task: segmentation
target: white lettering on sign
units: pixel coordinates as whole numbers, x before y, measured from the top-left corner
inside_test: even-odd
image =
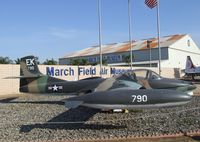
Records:
[[[147,100],[147,95],[132,95],[132,102],[140,102],[138,103],[143,102],[147,102],[148,98]]]
[[[34,62],[35,59],[26,59],[26,65],[29,66],[34,66],[35,65]]]

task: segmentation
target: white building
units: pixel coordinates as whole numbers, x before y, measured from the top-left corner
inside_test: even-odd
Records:
[[[172,35],[163,37],[160,39],[161,55],[161,67],[172,68],[179,68],[184,69],[185,67],[186,61],[186,57],[190,55],[192,59],[194,64],[196,65],[200,64],[200,50],[191,37],[187,34],[182,34],[180,35]],[[132,45],[133,61],[133,66],[144,66],[149,67],[150,65],[156,67],[158,66],[158,43],[157,38],[152,38],[148,39],[144,39],[137,41],[133,41]],[[103,45],[102,50],[103,56],[103,60],[109,65],[116,66],[122,66],[127,65],[129,64],[125,61],[126,57],[130,55],[130,43],[128,42],[125,42],[121,43],[116,43]],[[71,62],[76,59],[83,59],[87,60],[87,62],[91,64],[94,63],[99,63],[99,47],[97,46],[93,46],[95,47],[91,47],[72,53],[68,54],[58,60],[60,64],[65,64],[70,65]]]

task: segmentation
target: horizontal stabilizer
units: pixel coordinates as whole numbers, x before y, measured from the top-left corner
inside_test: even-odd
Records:
[[[11,77],[6,77],[2,79],[20,79],[22,77],[18,76],[13,76]]]
[[[36,76],[30,76],[32,77],[26,76],[13,76],[2,78],[5,79],[21,79],[26,78],[24,79],[29,78],[36,78],[44,76],[45,75],[40,75]]]
[[[76,108],[82,104],[83,104],[83,101],[65,101],[65,107],[70,109],[71,108]]]

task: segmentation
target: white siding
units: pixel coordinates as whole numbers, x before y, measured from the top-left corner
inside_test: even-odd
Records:
[[[168,47],[173,48],[175,49],[184,51],[191,52],[195,54],[199,54],[200,56],[200,50],[196,44],[193,40],[189,35],[188,35],[184,36],[184,37],[177,41],[173,44]],[[188,46],[188,39],[190,42],[190,46]]]
[[[162,62],[163,67],[178,68],[184,69],[185,68],[186,60],[187,56],[190,56],[192,59],[194,64],[196,65],[200,65],[200,54],[198,54],[190,52],[178,50],[170,48],[169,49],[169,60],[168,60],[164,62]]]
[[[169,60],[165,61],[162,62],[162,67],[177,68],[185,69],[186,60],[187,56],[190,56],[192,59],[194,64],[196,65],[200,65],[200,49],[198,47],[189,35],[186,35],[186,36],[179,40],[169,47],[169,51],[168,49],[169,55]],[[188,46],[188,39],[190,42],[190,46]]]

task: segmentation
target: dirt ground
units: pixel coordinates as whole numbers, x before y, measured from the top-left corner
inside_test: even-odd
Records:
[[[106,140],[91,140],[94,142],[156,142],[154,141],[159,142],[199,142],[200,140],[200,136],[195,136],[191,137],[181,136],[182,137],[178,137],[162,138],[143,138],[127,139],[122,139]],[[81,142],[88,142],[88,140],[84,140],[86,141],[78,141]]]

